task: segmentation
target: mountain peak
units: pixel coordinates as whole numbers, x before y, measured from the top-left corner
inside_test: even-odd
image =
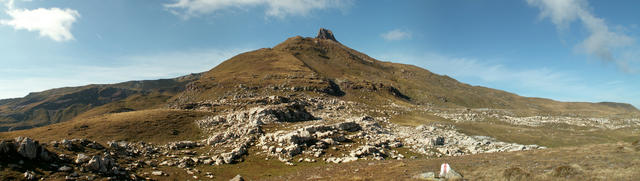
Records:
[[[337,41],[334,36],[331,30],[326,29],[322,28],[320,28],[320,29],[317,36],[315,37],[318,39],[325,39],[332,40],[337,42]]]

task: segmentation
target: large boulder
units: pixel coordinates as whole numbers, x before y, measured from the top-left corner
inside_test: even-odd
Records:
[[[104,173],[109,173],[109,172],[116,164],[115,160],[113,160],[109,154],[105,154],[104,156],[97,155],[92,157],[86,165],[87,169],[95,172]]]
[[[444,162],[441,166],[441,170],[439,176],[441,178],[449,179],[450,180],[461,179],[462,177],[462,175],[458,173],[449,166],[449,164],[445,163]]]
[[[77,164],[81,164],[86,162],[89,161],[90,157],[89,157],[84,154],[78,154],[75,160],[76,165]]]
[[[0,140],[0,154],[5,155],[9,154],[10,153],[15,152],[15,144],[13,142],[9,141],[2,140],[1,142]]]
[[[57,155],[49,151],[44,147],[37,142],[30,138],[26,137],[18,137],[13,140],[4,140],[0,141],[0,157],[11,158],[18,155],[30,160],[51,161],[57,159]]]
[[[26,137],[19,137],[15,139],[18,144],[18,147],[17,152],[22,156],[29,159],[33,160],[37,158],[40,145],[35,141],[30,138]]]
[[[352,132],[361,130],[361,126],[358,124],[354,122],[343,122],[338,124],[337,127],[341,130]]]
[[[244,181],[243,177],[242,176],[238,174],[239,175],[237,175],[233,178],[228,181]]]

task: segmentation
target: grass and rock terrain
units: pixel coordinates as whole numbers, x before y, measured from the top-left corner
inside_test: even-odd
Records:
[[[329,30],[321,30],[317,38],[292,37],[272,48],[265,48],[237,55],[207,72],[174,79],[57,89],[33,94],[24,98],[0,101],[1,123],[13,131],[0,132],[0,174],[1,180],[27,180],[32,179],[61,180],[228,180],[240,175],[247,180],[402,180],[437,179],[441,163],[447,163],[462,176],[448,179],[481,180],[637,180],[640,166],[640,112],[631,105],[620,103],[559,102],[547,99],[523,97],[503,91],[468,85],[414,66],[379,61],[340,44]],[[31,129],[18,130],[18,125],[27,126]],[[428,177],[430,171],[435,177]]]

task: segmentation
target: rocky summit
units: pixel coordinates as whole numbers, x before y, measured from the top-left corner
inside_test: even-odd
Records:
[[[322,28],[319,31],[317,36],[315,37],[318,39],[323,39],[332,40],[337,42],[337,41],[334,36],[331,30],[326,29]]]
[[[0,112],[6,128],[0,135],[0,179],[5,180],[105,180],[351,180],[369,179],[378,180],[444,180],[448,179],[471,180],[546,180],[591,178],[604,175],[594,171],[605,165],[602,160],[620,160],[619,164],[607,166],[632,174],[640,149],[637,143],[626,143],[625,140],[638,140],[637,134],[640,127],[639,112],[635,107],[620,103],[561,102],[547,99],[522,97],[508,92],[465,84],[446,76],[435,74],[416,66],[380,61],[337,42],[331,30],[320,29],[316,38],[295,36],[275,46],[239,54],[208,71],[172,79],[65,88],[30,94],[24,98],[0,101]],[[568,163],[583,160],[583,165]]]

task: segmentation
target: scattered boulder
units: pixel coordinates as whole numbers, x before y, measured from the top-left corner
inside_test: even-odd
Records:
[[[6,141],[2,140],[1,142],[0,140],[0,154],[5,155],[10,153],[15,152],[15,144],[12,143],[14,142]]]
[[[35,180],[36,177],[34,172],[32,171],[28,171],[24,173],[24,176],[25,180]]]
[[[81,154],[78,154],[75,160],[75,163],[78,164],[82,164],[88,161],[89,161],[90,157],[89,157],[84,154],[80,153]]]
[[[421,180],[437,180],[435,176],[435,173],[433,172],[425,172],[420,174],[419,174],[414,177],[415,178]]]
[[[0,157],[5,157],[12,158],[12,156],[20,156],[30,160],[52,161],[58,157],[52,153],[44,147],[37,142],[30,138],[26,137],[18,137],[13,140],[4,140],[0,141]]]
[[[58,170],[58,171],[63,172],[69,172],[73,170],[73,168],[65,165],[65,166],[60,167]]]
[[[161,176],[165,175],[165,173],[161,171],[152,171],[152,175],[157,176]]]
[[[462,177],[462,175],[458,173],[449,166],[449,164],[445,163],[444,162],[441,166],[441,168],[439,176],[440,178],[451,179],[461,179]]]
[[[242,176],[238,174],[239,175],[237,175],[233,178],[228,181],[244,181],[243,177]]]
[[[198,146],[196,142],[190,141],[181,141],[177,142],[173,142],[168,144],[168,146],[170,149],[174,149],[174,150],[178,149],[193,148]]]
[[[343,122],[338,124],[338,128],[341,130],[349,131],[350,132],[359,131],[361,128],[362,127],[358,124],[354,122]]]
[[[19,137],[15,139],[18,144],[18,147],[17,152],[22,156],[29,159],[34,160],[38,155],[38,150],[40,146],[39,144],[30,138],[26,137]]]
[[[116,164],[115,160],[113,160],[109,154],[104,154],[104,156],[97,155],[92,157],[86,165],[87,169],[95,172],[104,173],[109,173],[109,172]]]

